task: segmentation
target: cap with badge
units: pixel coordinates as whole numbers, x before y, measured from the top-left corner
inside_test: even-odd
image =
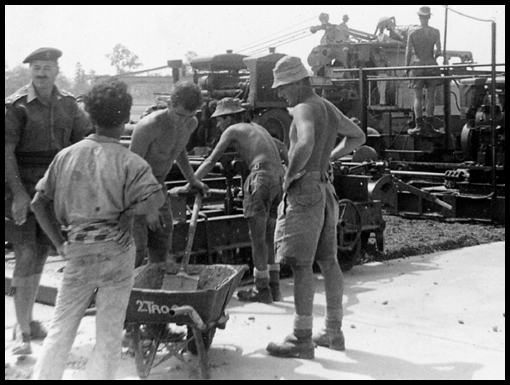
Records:
[[[215,111],[211,117],[217,117],[227,115],[231,115],[246,111],[242,106],[239,99],[229,98],[224,98],[218,102]]]
[[[37,60],[44,61],[57,61],[62,55],[62,51],[55,48],[45,47],[36,50],[26,57],[23,63],[30,63]]]

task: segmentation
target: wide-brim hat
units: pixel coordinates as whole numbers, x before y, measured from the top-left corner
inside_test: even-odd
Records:
[[[30,63],[37,60],[46,61],[57,61],[62,55],[62,51],[55,48],[45,47],[36,50],[26,57],[23,63]]]
[[[427,6],[424,6],[420,8],[418,12],[418,15],[423,16],[430,16],[432,15],[431,10],[431,8]]]
[[[310,74],[307,69],[303,65],[300,58],[296,57],[289,56],[285,56],[278,61],[275,66],[273,70],[274,80],[272,88],[275,89],[281,86],[299,81],[310,76]]]
[[[239,99],[229,98],[224,98],[217,103],[215,111],[211,117],[216,117],[235,114],[246,111],[246,109],[242,107]]]

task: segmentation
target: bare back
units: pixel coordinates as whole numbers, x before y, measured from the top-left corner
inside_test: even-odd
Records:
[[[412,49],[416,58],[416,62],[424,63],[424,65],[435,64],[435,60],[434,49],[436,45],[439,50],[440,44],[440,35],[439,30],[429,26],[422,26],[414,28],[410,33],[408,45],[408,49]]]
[[[229,127],[224,133],[230,141],[230,145],[235,148],[238,153],[249,166],[259,163],[272,163],[276,165],[281,165],[280,155],[277,146],[268,131],[258,124],[252,123],[240,123]]]
[[[303,104],[311,109],[310,119],[313,123],[314,134],[314,142],[313,149],[304,169],[309,172],[316,171],[324,172],[328,170],[331,152],[335,147],[338,134],[342,134],[342,128],[358,130],[357,126],[353,128],[354,123],[344,115],[330,102],[315,95],[306,100]],[[300,123],[294,118],[290,130],[290,140],[289,157],[293,152],[293,147],[297,142],[296,125]]]

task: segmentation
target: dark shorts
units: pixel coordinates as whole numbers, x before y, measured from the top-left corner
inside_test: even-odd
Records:
[[[433,79],[429,80],[410,80],[410,88],[415,89],[427,88],[432,87],[436,87],[442,83],[442,80],[438,79]],[[429,69],[425,68],[423,69],[416,69],[410,71],[410,77],[441,76],[441,70],[438,68],[431,68]],[[427,65],[437,65],[437,63],[430,63],[425,64],[416,62],[410,65],[414,66]]]
[[[269,217],[277,218],[278,206],[281,201],[283,194],[282,186],[283,182],[283,176],[271,171],[262,170],[252,171],[247,178],[244,185],[244,196],[243,205],[245,218],[254,217],[260,215],[269,215]]]

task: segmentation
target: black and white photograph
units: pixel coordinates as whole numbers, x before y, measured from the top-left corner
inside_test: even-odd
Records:
[[[506,380],[505,265],[505,5],[5,5],[5,380]]]

